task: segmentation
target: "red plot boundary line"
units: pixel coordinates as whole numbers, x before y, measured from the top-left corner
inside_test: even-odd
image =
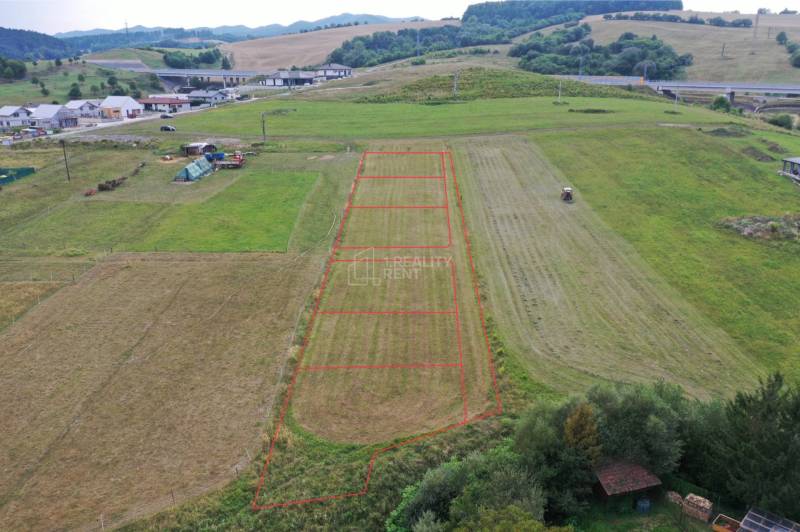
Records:
[[[455,191],[459,207],[462,229],[471,271],[471,276],[485,342],[495,399],[495,408],[470,418],[467,417],[466,396],[462,390],[465,403],[464,417],[461,421],[376,450],[372,454],[368,465],[366,477],[362,489],[354,492],[259,505],[258,499],[266,481],[266,476],[278,437],[282,428],[297,378],[301,370],[302,360],[320,304],[322,294],[327,284],[331,266],[336,261],[335,256],[340,247],[346,217],[351,207],[356,183],[352,186],[345,209],[323,277],[320,289],[316,296],[314,306],[298,357],[298,361],[285,395],[278,421],[259,480],[251,506],[254,511],[289,507],[313,503],[337,500],[366,495],[377,458],[383,453],[424,440],[449,431],[502,413],[503,408],[497,381],[494,359],[488,336],[483,305],[481,299],[477,275],[472,254],[472,248],[457,179],[452,153],[447,152]],[[356,179],[360,176],[365,156],[370,153],[391,153],[389,152],[365,152],[360,159]],[[444,161],[445,152],[394,152],[394,154],[417,153],[439,153]],[[463,375],[463,352],[458,363]],[[355,259],[351,261],[345,260],[337,260],[343,262],[357,262],[363,260]],[[451,259],[451,269],[456,267]],[[450,222],[448,208],[448,227]]]
[[[458,313],[457,309],[450,310],[405,310],[383,311],[370,311],[348,310],[335,310],[319,311],[319,314],[324,315],[457,315]]]
[[[368,364],[344,365],[315,365],[302,367],[300,371],[316,371],[339,370],[377,369],[417,369],[440,368],[454,368],[463,367],[462,363],[414,363],[410,364],[378,364],[374,365]]]

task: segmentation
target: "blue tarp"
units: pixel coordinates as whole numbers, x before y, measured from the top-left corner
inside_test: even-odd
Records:
[[[22,168],[0,168],[0,186],[6,185],[34,173],[35,169],[31,167],[24,167]]]

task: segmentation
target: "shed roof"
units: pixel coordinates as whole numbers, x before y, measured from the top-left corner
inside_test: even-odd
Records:
[[[800,157],[793,157],[789,158],[784,158],[783,161],[793,163],[800,164]]]
[[[187,105],[190,103],[188,99],[184,99],[164,97],[150,97],[148,98],[144,98],[138,99],[139,103],[146,104],[178,105]]]
[[[595,473],[605,493],[610,496],[615,495],[635,492],[661,485],[660,479],[643,467],[626,461],[611,461],[596,469]]]
[[[108,96],[101,102],[101,107],[106,108],[120,108],[132,105],[135,108],[141,108],[142,106],[137,101],[132,98],[128,96]]]
[[[195,90],[189,93],[189,97],[198,97],[202,98],[207,97],[214,97],[219,95],[223,95],[225,94],[218,90],[209,91],[203,90]]]
[[[755,508],[751,508],[740,524],[739,532],[800,532],[800,524],[789,520],[769,512]]]
[[[85,105],[88,104],[94,107],[98,107],[98,104],[91,100],[71,100],[65,104],[65,107],[72,110],[76,110],[81,108]]]
[[[316,72],[306,71],[278,71],[274,73],[267,76],[268,78],[283,79],[312,79],[317,76]]]

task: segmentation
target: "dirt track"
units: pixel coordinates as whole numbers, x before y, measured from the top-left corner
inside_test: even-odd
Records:
[[[577,203],[568,206],[559,200],[559,190],[566,180],[542,158],[535,146],[525,138],[509,136],[457,141],[454,148],[464,170],[462,179],[468,217],[479,245],[477,259],[487,285],[492,310],[510,347],[519,352],[537,379],[561,391],[573,391],[601,379],[620,381],[638,381],[662,378],[682,384],[692,393],[701,397],[754,379],[755,369],[724,332],[712,326],[650,270],[631,247],[603,224],[577,192]]]
[[[229,44],[222,47],[224,52],[233,54],[236,69],[271,70],[281,68],[288,68],[294,65],[298,67],[322,64],[328,55],[343,42],[356,36],[367,35],[380,31],[396,31],[406,28],[424,28],[441,26],[447,24],[458,24],[458,21],[426,21],[401,23],[361,25],[306,33],[264,38]]]
[[[267,420],[298,313],[319,273],[319,262],[313,256],[269,255],[134,254],[117,256],[87,272],[77,283],[62,289],[0,334],[0,427],[0,530],[98,528],[101,513],[106,527],[127,517],[150,513],[171,504],[173,491],[178,502],[223,483],[248,466],[259,449],[260,421]]]

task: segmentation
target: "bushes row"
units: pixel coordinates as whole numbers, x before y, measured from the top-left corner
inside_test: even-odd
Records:
[[[686,19],[678,15],[666,13],[647,13],[637,12],[632,15],[628,15],[623,13],[607,14],[602,17],[606,20],[626,20],[649,21],[683,23],[702,25],[706,24],[718,27],[733,27],[750,28],[753,24],[752,20],[748,18],[741,18],[728,21],[719,16],[707,19],[702,18],[694,15]]]
[[[688,399],[681,387],[661,382],[650,385],[602,385],[593,387],[585,396],[533,408],[518,421],[515,435],[489,452],[472,454],[429,470],[419,482],[405,489],[400,503],[387,520],[387,530],[398,532],[417,530],[475,530],[489,517],[500,520],[561,523],[584,512],[591,497],[595,467],[612,458],[635,462],[668,479],[677,473],[690,482],[705,487],[734,505],[755,505],[794,519],[800,518],[800,501],[794,495],[800,480],[800,390],[788,387],[781,376],[775,373],[752,392],[739,392],[733,400],[704,402]],[[532,526],[531,530],[543,529],[544,525]]]

